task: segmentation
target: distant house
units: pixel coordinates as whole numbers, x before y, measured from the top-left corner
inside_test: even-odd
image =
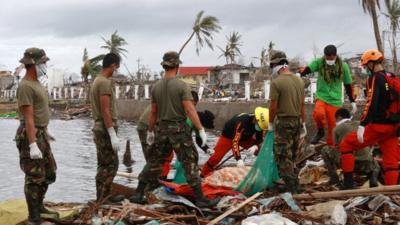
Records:
[[[208,83],[210,75],[210,71],[213,67],[187,67],[181,66],[183,67],[179,67],[178,76],[180,79],[191,85],[198,85],[201,83]]]
[[[210,84],[221,86],[225,88],[237,89],[240,86],[244,85],[244,81],[249,81],[251,80],[250,75],[254,73],[257,69],[255,67],[241,66],[243,65],[233,64],[228,64],[226,65],[213,67],[210,72]]]
[[[14,84],[14,81],[15,77],[13,76],[11,71],[0,71],[0,90],[11,89]]]

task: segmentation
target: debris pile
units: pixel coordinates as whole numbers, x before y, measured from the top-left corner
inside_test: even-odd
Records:
[[[67,107],[64,111],[60,113],[59,117],[63,120],[70,120],[78,118],[87,118],[91,116],[91,106],[89,105],[81,105],[78,107],[73,107],[69,108]]]

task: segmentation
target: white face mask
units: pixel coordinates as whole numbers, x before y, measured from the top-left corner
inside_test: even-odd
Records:
[[[47,74],[47,65],[43,63],[44,64],[39,64],[35,65],[36,73],[38,81],[39,79]]]
[[[327,65],[331,66],[335,65],[336,61],[336,59],[332,60],[326,60]]]
[[[286,63],[285,65],[281,65],[275,66],[272,70],[272,77],[274,77],[274,78],[278,75],[280,70],[283,68],[287,67]]]
[[[115,69],[113,72],[112,76],[117,76],[119,73],[118,69]]]

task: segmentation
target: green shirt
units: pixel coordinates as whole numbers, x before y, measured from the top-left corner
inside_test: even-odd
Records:
[[[92,86],[91,91],[91,98],[92,114],[94,121],[102,121],[103,123],[103,117],[101,112],[100,97],[105,95],[110,96],[110,106],[109,106],[112,119],[114,122],[117,121],[117,114],[115,98],[112,81],[104,76],[100,74],[95,79]]]
[[[326,103],[337,107],[341,107],[343,103],[342,101],[343,93],[342,83],[347,84],[352,84],[352,77],[350,69],[347,63],[342,61],[342,79],[337,78],[329,84],[324,78],[323,71],[322,67],[324,63],[324,58],[322,57],[317,59],[316,59],[309,64],[308,67],[312,72],[319,72],[317,79],[317,87],[316,98]],[[336,76],[339,77],[341,76]]]
[[[20,107],[25,106],[33,106],[33,117],[35,126],[41,127],[45,127],[48,125],[50,117],[49,105],[48,94],[44,87],[37,81],[28,80],[24,78],[20,83],[17,92],[17,101],[19,110],[18,110],[20,121],[23,122],[26,120],[20,110]]]
[[[163,78],[156,83],[152,89],[151,93],[152,95],[152,103],[155,103],[157,106],[157,121],[181,121],[186,120],[186,113],[183,106],[182,101],[192,101],[193,99],[189,86],[181,80],[174,78],[167,79]]]
[[[333,141],[335,145],[339,145],[342,140],[351,132],[356,130],[358,126],[358,123],[351,121],[348,121],[336,126],[333,131]],[[371,158],[372,157],[370,153],[369,148],[364,148],[361,150],[357,151],[356,150],[354,154],[357,160],[370,160]]]
[[[290,73],[285,74],[280,74],[272,81],[270,89],[270,100],[277,100],[277,116],[301,116],[301,107],[304,100],[304,84],[301,78],[298,77]]]

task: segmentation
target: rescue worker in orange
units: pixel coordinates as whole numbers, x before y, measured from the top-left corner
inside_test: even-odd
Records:
[[[398,162],[400,158],[399,149],[397,142],[396,131],[399,123],[391,119],[391,109],[394,104],[399,104],[393,100],[393,95],[386,76],[390,74],[385,71],[382,64],[384,57],[382,53],[377,50],[368,50],[362,55],[361,64],[369,75],[366,86],[368,99],[359,125],[357,131],[349,133],[339,145],[339,149],[341,153],[342,161],[342,167],[344,175],[344,180],[343,189],[349,189],[354,188],[353,175],[355,159],[353,152],[378,143],[383,154],[383,165],[385,185],[396,185],[398,181]]]
[[[214,153],[204,165],[201,172],[201,176],[205,177],[209,175],[223,158],[228,151],[232,149],[234,157],[237,162],[237,166],[241,167],[245,166],[240,153],[240,147],[246,149],[256,155],[263,141],[264,131],[268,129],[268,120],[269,112],[267,108],[257,107],[255,110],[255,114],[250,114],[244,113],[234,116],[233,118],[226,122],[221,135],[218,140],[214,149]]]

